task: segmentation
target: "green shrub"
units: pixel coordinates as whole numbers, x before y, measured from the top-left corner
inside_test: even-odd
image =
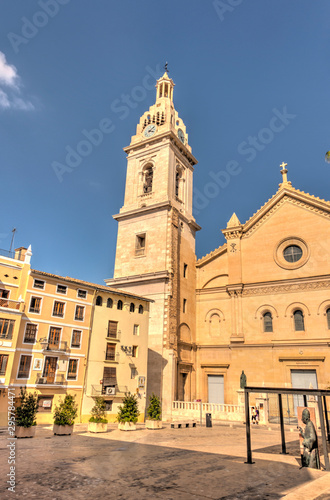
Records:
[[[152,394],[149,398],[149,405],[147,409],[147,414],[149,419],[152,420],[161,420],[161,407],[160,398],[156,395],[153,392]]]
[[[325,159],[329,164],[330,162],[330,151],[327,151],[325,155]]]
[[[117,416],[117,421],[121,423],[130,422],[136,423],[140,414],[138,409],[138,405],[137,396],[129,392],[124,394],[126,395],[123,400],[123,404],[119,408]]]
[[[64,397],[64,401],[60,401],[59,406],[55,406],[54,417],[54,424],[59,425],[73,425],[78,411],[78,406],[75,401],[75,396],[68,394]]]
[[[103,423],[105,424],[109,422],[106,418],[106,412],[105,414],[106,409],[106,405],[105,401],[103,397],[96,397],[95,399],[95,403],[91,411],[92,416],[89,420],[89,422],[98,423]]]
[[[38,396],[36,392],[32,393],[27,393],[26,389],[21,388],[20,397],[20,406],[17,407],[15,412],[16,416],[16,425],[27,428],[31,427],[36,425],[36,415],[38,411]]]

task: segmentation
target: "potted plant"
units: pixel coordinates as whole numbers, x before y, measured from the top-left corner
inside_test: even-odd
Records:
[[[125,394],[122,406],[120,406],[117,414],[118,428],[125,431],[132,430],[136,430],[136,423],[138,419],[139,414],[137,396],[129,392]]]
[[[161,429],[162,427],[161,412],[161,407],[160,398],[156,395],[153,392],[152,394],[149,398],[149,405],[147,409],[147,414],[148,418],[146,420],[146,424],[145,424],[147,429]]]
[[[54,435],[71,435],[73,431],[74,421],[77,415],[78,406],[75,401],[75,396],[68,394],[64,397],[64,401],[60,400],[59,406],[55,406],[54,417],[54,424],[53,429]]]
[[[107,425],[108,421],[106,418],[106,404],[104,398],[99,396],[95,398],[95,402],[94,406],[91,411],[92,416],[89,420],[88,427],[88,431],[96,433],[99,432],[107,432]]]
[[[36,392],[32,393],[27,393],[26,389],[21,388],[20,397],[20,406],[17,407],[15,411],[16,418],[15,435],[17,438],[34,437],[35,433],[36,425],[36,415],[38,411],[38,396]]]

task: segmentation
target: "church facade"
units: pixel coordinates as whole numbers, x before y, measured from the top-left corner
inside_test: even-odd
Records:
[[[118,231],[114,278],[106,280],[107,284],[151,299],[149,326],[148,391],[161,395],[164,415],[170,415],[172,402],[176,400],[237,404],[240,374],[245,371],[249,385],[309,387],[326,387],[330,384],[328,351],[330,339],[330,203],[294,188],[288,180],[286,166],[282,164],[282,181],[273,197],[243,225],[234,213],[223,232],[227,243],[197,261],[195,254],[195,237],[200,228],[192,215],[193,171],[197,161],[192,153],[185,126],[174,107],[173,100],[174,84],[166,72],[157,82],[156,102],[142,116],[129,146],[124,149],[127,154],[127,173],[124,205],[114,218],[118,221]]]

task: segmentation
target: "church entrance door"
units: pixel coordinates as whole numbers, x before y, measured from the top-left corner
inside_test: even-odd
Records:
[[[313,389],[317,389],[318,385],[317,380],[316,370],[291,370],[291,376],[292,388],[304,388],[309,389],[311,384]],[[297,406],[304,406],[304,400],[302,395],[294,395],[294,411],[297,416]]]
[[[208,401],[209,403],[220,404],[224,404],[224,377],[220,375],[208,375]]]

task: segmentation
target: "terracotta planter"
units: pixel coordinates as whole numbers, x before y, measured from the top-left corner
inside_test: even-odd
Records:
[[[145,423],[146,428],[149,429],[154,430],[158,429],[162,429],[162,420],[146,420]]]
[[[107,432],[107,423],[103,423],[89,422],[88,425],[88,432],[96,433],[103,432]]]
[[[132,422],[122,422],[124,423],[119,422],[118,425],[118,429],[120,430],[127,431],[131,431],[136,430],[136,424]]]
[[[71,435],[73,431],[73,425],[58,425],[54,424],[53,427],[53,431],[54,435]]]
[[[31,438],[35,436],[36,428],[36,426],[27,427],[27,428],[19,426],[16,426],[15,435],[16,438]]]

